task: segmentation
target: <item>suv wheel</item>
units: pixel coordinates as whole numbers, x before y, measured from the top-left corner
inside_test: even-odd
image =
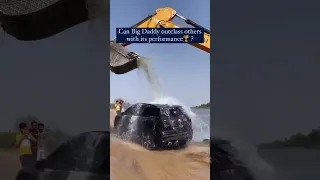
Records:
[[[141,142],[143,146],[147,149],[151,149],[149,150],[155,149],[156,145],[155,146],[154,136],[149,133],[143,133],[141,136]]]

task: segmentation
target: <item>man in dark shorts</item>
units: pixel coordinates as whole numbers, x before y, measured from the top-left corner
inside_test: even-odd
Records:
[[[39,133],[38,128],[38,122],[34,121],[32,121],[31,124],[31,128],[29,130],[30,134],[37,140],[38,140]],[[35,161],[37,160],[38,146],[38,142],[36,141],[31,141],[31,145],[32,155],[35,157],[33,157]]]

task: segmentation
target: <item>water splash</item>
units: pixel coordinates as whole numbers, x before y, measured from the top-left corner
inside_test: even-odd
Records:
[[[167,96],[162,96],[162,97],[154,99],[152,102],[149,103],[154,104],[168,104],[170,106],[176,105],[180,105],[193,121],[196,116],[197,115],[193,112],[192,112],[191,108],[190,108],[183,103],[173,97]]]
[[[144,57],[141,57],[140,61],[139,59],[138,69],[144,72],[146,79],[150,85],[154,94],[154,100],[148,103],[155,104],[160,104],[177,105],[181,106],[188,116],[191,118],[193,126],[194,131],[198,132],[200,134],[200,138],[198,138],[195,140],[209,139],[210,129],[210,125],[206,123],[198,116],[192,111],[190,107],[186,106],[185,103],[182,102],[173,97],[169,96],[168,96],[164,93],[160,83],[151,64],[153,62],[149,59]]]
[[[133,134],[137,129],[137,116],[133,116],[130,118],[129,127],[129,134],[127,135],[132,136]]]
[[[190,117],[192,121],[193,129],[197,134],[198,136],[194,138],[194,140],[199,141],[200,141],[203,139],[209,139],[210,129],[210,125],[206,123],[197,115],[193,112],[191,108],[187,106],[182,102],[173,97],[168,96],[164,96],[159,98],[158,98],[148,103],[155,104],[167,104],[171,106],[176,105],[178,105],[182,107],[186,114]]]
[[[139,63],[139,69],[143,71],[154,93],[154,99],[151,103],[159,104],[178,105],[182,106],[184,110],[192,120],[193,126],[194,131],[200,132],[201,135],[209,139],[210,138],[204,134],[211,134],[204,131],[210,132],[210,124],[205,123],[202,119],[193,112],[190,107],[186,106],[186,105],[175,98],[174,97],[166,96],[162,89],[157,77],[151,67],[151,61],[145,58]],[[279,180],[275,176],[274,170],[272,166],[268,164],[259,156],[255,147],[244,145],[238,141],[234,140],[232,144],[239,152],[239,158],[244,161],[247,166],[253,173],[257,180]],[[228,132],[223,131],[223,134],[228,133]],[[232,138],[228,140],[233,140]],[[221,132],[221,128],[219,131]]]

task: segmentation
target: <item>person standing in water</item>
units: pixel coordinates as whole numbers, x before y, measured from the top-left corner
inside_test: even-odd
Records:
[[[23,169],[32,170],[35,166],[35,161],[33,153],[32,155],[31,142],[36,142],[36,140],[29,132],[28,127],[26,123],[21,123],[20,122],[19,127],[20,132],[16,135],[16,139],[15,144],[18,149],[19,147],[19,151],[20,157],[19,157],[21,165]]]

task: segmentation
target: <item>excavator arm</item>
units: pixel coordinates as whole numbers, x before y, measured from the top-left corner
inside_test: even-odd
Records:
[[[131,27],[132,28],[183,28],[183,26],[177,25],[170,21],[176,17],[177,17],[181,19],[186,22],[185,23],[190,25],[196,28],[200,28],[204,29],[204,43],[191,43],[189,44],[209,53],[210,51],[210,31],[207,29],[188,19],[178,14],[177,14],[175,10],[169,7],[164,7],[166,8],[161,8],[157,9],[155,14],[149,16]],[[121,44],[124,46],[130,45],[128,44]]]
[[[183,26],[178,25],[170,21],[176,17],[182,19],[185,23],[190,25],[196,28],[200,28],[204,29],[204,43],[188,43],[191,45],[204,51],[208,53],[210,52],[210,31],[194,22],[180,15],[173,9],[169,7],[161,8],[156,10],[156,13],[147,17],[131,27],[132,28],[183,28]],[[131,52],[126,48],[130,43],[126,43],[118,44],[114,40],[110,42],[110,70],[116,74],[123,74],[135,69],[138,67],[138,61],[140,56],[135,53]]]

